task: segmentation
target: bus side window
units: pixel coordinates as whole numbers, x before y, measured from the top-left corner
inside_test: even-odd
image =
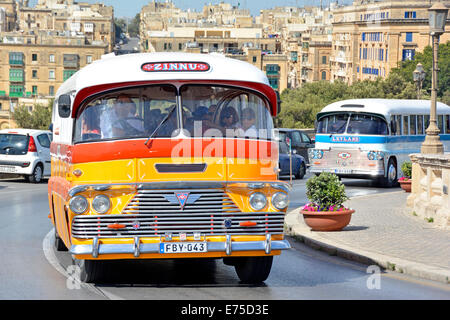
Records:
[[[391,131],[391,135],[396,135],[396,127],[395,122],[396,124],[395,120],[395,116],[392,116],[391,118],[390,127]]]
[[[418,115],[417,118],[417,133],[418,135],[422,135],[424,134],[423,119],[423,115]]]
[[[416,135],[416,115],[412,115],[408,116],[410,117],[410,134],[412,135]]]
[[[439,115],[438,118],[438,126],[440,130],[441,135],[443,132],[444,134],[444,130],[443,125],[444,127],[443,119],[443,115]]]
[[[409,133],[409,125],[408,116],[403,116],[403,135],[408,135]]]
[[[424,115],[424,124],[425,132],[428,127],[429,127],[430,123],[430,116],[428,115]]]
[[[396,135],[402,135],[402,133],[401,128],[402,130],[401,123],[401,115],[397,115],[395,116],[396,128]]]
[[[448,115],[445,116],[446,129],[445,133],[448,134],[450,133],[450,116]]]

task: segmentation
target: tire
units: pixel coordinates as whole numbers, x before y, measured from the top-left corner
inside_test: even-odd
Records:
[[[296,179],[303,179],[303,178],[306,173],[306,167],[304,163],[305,162],[302,162],[298,171],[295,175]]]
[[[62,240],[59,236],[56,229],[56,224],[55,227],[54,232],[55,230],[54,248],[58,251],[68,251],[68,249]]]
[[[242,283],[253,284],[261,283],[267,279],[270,273],[272,265],[273,260],[273,256],[264,256],[262,257],[250,257],[240,258],[238,262],[235,263],[235,269],[238,276]]]
[[[380,186],[387,188],[397,187],[398,183],[398,177],[397,166],[396,162],[394,158],[390,158],[388,162],[387,171],[387,176],[385,177],[380,178],[378,182],[379,182]]]
[[[37,164],[33,171],[33,173],[27,177],[29,182],[38,184],[38,183],[42,182],[43,176],[43,168],[41,164]]]
[[[86,283],[90,283],[99,282],[103,273],[104,267],[104,261],[92,260],[82,260],[74,259],[74,265],[75,265],[80,268],[80,274],[79,272],[80,279],[78,279],[82,282]]]

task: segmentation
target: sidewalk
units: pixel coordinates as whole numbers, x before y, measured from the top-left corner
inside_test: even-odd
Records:
[[[422,278],[446,283],[450,283],[450,231],[435,228],[432,224],[423,219],[413,215],[411,209],[405,207],[408,194],[403,191],[384,193],[353,198],[346,202],[346,206],[356,210],[349,225],[341,231],[333,232],[322,232],[310,231],[298,209],[290,211],[286,217],[287,234],[292,236],[310,246],[344,258],[367,264],[376,264],[383,268]]]

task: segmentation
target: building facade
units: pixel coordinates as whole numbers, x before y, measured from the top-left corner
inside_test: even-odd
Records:
[[[425,47],[431,45],[431,38],[429,34],[428,10],[436,0],[390,0],[380,1],[358,0],[353,2],[353,5],[339,8],[334,11],[334,18],[332,36],[331,69],[331,81],[340,80],[349,84],[366,79],[374,80],[378,77],[386,78],[392,69],[398,67],[402,61],[414,59],[415,52],[422,52]],[[446,33],[441,36],[440,41],[445,42],[450,41],[450,23],[446,23]],[[450,7],[450,1],[444,0],[443,3]]]

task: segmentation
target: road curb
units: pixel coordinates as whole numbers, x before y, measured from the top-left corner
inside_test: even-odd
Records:
[[[285,233],[297,241],[301,242],[311,248],[325,252],[332,256],[337,256],[348,260],[353,261],[367,265],[376,265],[384,269],[428,280],[449,284],[450,282],[450,270],[445,269],[403,259],[355,248],[343,243],[336,241],[331,241],[320,236],[320,232],[311,231],[305,224],[301,224],[298,220],[299,208],[287,212],[285,223]]]

